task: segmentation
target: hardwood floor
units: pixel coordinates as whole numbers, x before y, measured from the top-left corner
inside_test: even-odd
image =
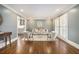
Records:
[[[13,42],[11,46],[9,45],[6,47],[0,50],[0,53],[3,54],[79,54],[79,50],[75,48],[70,45],[59,39],[56,39],[56,41],[30,41],[18,40],[14,42]]]

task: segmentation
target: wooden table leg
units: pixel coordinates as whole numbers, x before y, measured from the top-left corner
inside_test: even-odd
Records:
[[[47,35],[47,41],[48,39],[48,33]]]
[[[4,37],[5,43],[5,48],[7,45],[7,37]]]
[[[9,34],[9,41],[11,47],[11,36]]]

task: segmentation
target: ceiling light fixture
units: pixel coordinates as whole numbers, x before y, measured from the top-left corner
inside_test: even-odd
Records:
[[[21,9],[20,11],[23,12],[25,10]]]
[[[57,12],[59,12],[63,9],[56,9]]]

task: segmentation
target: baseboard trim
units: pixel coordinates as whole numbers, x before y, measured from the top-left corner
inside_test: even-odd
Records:
[[[29,41],[56,41],[54,40],[28,40]],[[26,41],[27,41],[27,40],[26,40]]]
[[[57,37],[71,45],[72,46],[78,49],[79,49],[79,44],[76,43],[67,39],[65,41],[63,37],[59,36]]]
[[[5,42],[4,42],[0,44],[0,48],[6,47],[5,46]],[[13,42],[17,40],[17,37],[13,39],[10,41]],[[7,46],[9,43],[9,41],[7,41]]]

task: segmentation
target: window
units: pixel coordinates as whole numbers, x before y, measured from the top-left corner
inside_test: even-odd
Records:
[[[67,17],[68,14],[67,13],[65,14],[60,17],[56,19],[55,20],[55,32],[60,35],[66,39],[68,39],[68,15]]]
[[[60,35],[64,37],[66,39],[68,39],[68,23],[67,14],[64,14],[64,15],[60,17]]]
[[[58,35],[59,33],[59,18],[55,19],[55,31]]]

